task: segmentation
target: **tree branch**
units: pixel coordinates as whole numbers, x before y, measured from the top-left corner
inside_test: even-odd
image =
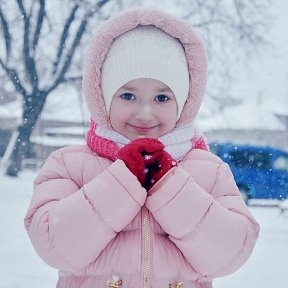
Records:
[[[8,23],[2,11],[2,10],[0,6],[0,19],[1,21],[4,34],[5,43],[6,49],[6,58],[8,59],[10,55],[11,49],[11,35],[9,29]]]
[[[5,71],[8,76],[13,84],[16,90],[21,93],[24,98],[28,95],[27,91],[21,83],[18,74],[15,69],[11,68],[10,68],[4,64],[1,58],[0,59],[0,64]]]
[[[242,15],[239,3],[237,0],[234,0],[235,8],[241,23],[244,23],[245,22],[242,16]]]
[[[110,1],[111,0],[100,0],[102,1],[97,1],[99,2],[95,5],[95,9],[91,9],[91,13],[90,17],[91,16],[95,13],[99,11],[102,7]],[[88,13],[89,15],[89,12]]]
[[[72,9],[72,10],[64,26],[63,32],[62,33],[60,42],[59,47],[57,53],[56,59],[53,65],[53,74],[56,74],[57,70],[62,54],[63,50],[65,46],[65,43],[68,37],[68,35],[69,29],[71,25],[75,18],[76,13],[79,7],[79,6],[77,3]]]
[[[81,76],[74,76],[72,77],[68,76],[67,78],[66,76],[63,80],[63,82],[71,82],[82,81],[83,77]]]
[[[49,93],[57,87],[63,80],[65,76],[65,74],[70,66],[74,53],[76,49],[79,44],[86,27],[87,23],[87,18],[85,17],[83,21],[81,23],[79,27],[71,47],[68,52],[66,57],[66,61],[64,63],[60,73],[55,81],[52,86],[48,89],[47,93]]]
[[[23,18],[27,18],[27,14],[22,1],[21,0],[17,0],[17,3],[21,13],[22,13],[23,17]]]
[[[91,17],[102,8],[105,4],[109,2],[109,0],[104,0],[100,1],[96,4],[95,9],[91,9],[85,14],[84,18],[79,27],[76,34],[73,42],[66,56],[66,58],[62,68],[58,76],[52,85],[47,91],[47,93],[49,93],[57,87],[63,80],[65,76],[65,75],[69,68],[75,51],[78,46],[85,31],[89,18]]]
[[[40,0],[40,5],[38,13],[36,29],[35,29],[33,41],[33,47],[32,45],[34,52],[36,48],[39,40],[41,30],[45,15],[45,0]]]
[[[224,22],[220,19],[213,19],[215,20],[202,21],[198,23],[193,24],[193,27],[198,28],[202,28],[216,24],[222,23]]]
[[[29,37],[30,25],[30,19],[31,15],[29,16],[28,17],[23,4],[22,0],[17,0],[17,3],[21,12],[23,16],[24,25],[23,46],[23,57],[26,71],[33,89],[33,90],[37,89],[39,80],[38,78],[38,74],[36,70],[36,66],[35,62],[33,58],[30,54],[30,41]]]

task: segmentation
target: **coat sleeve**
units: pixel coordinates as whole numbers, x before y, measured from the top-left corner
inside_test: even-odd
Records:
[[[186,259],[197,272],[204,277],[212,278],[226,275],[231,273],[238,269],[248,258],[251,254],[259,233],[259,228],[258,224],[248,210],[235,183],[233,176],[228,165],[223,162],[219,164],[205,162],[206,164],[201,172],[204,179],[200,181],[211,187],[209,191],[205,190],[202,185],[196,182],[193,176],[184,169],[180,167],[175,168],[166,179],[163,184],[158,186],[157,191],[147,198],[146,205],[156,220],[168,234],[170,239],[181,251]],[[190,162],[191,165],[197,166],[201,166],[201,161]],[[214,169],[208,166],[217,166],[216,173],[209,173]]]
[[[35,191],[25,219],[25,226],[34,247],[39,256],[50,266],[67,271],[75,271],[83,268],[95,260],[106,246],[121,230],[127,226],[140,210],[146,199],[146,191],[140,184],[135,176],[129,171],[121,160],[114,162],[88,183],[80,187],[72,180],[65,166],[62,153],[58,150],[52,153],[41,170],[34,183]]]

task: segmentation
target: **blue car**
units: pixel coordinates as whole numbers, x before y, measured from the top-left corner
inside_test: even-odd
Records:
[[[225,162],[229,165],[234,176],[237,185],[246,203],[248,203],[250,199],[276,199],[281,200],[288,199],[288,153],[282,150],[269,147],[246,145],[238,145],[227,143],[213,143],[209,145],[211,152],[216,154]]]

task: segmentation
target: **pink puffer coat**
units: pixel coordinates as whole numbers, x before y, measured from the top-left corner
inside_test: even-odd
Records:
[[[247,260],[251,253],[259,233],[259,227],[243,201],[228,166],[210,152],[195,149],[190,151],[177,167],[167,173],[148,193],[120,159],[114,162],[93,153],[87,145],[63,148],[51,154],[35,180],[35,192],[25,219],[25,226],[36,251],[45,262],[60,270],[57,288],[105,288],[110,279],[110,287],[136,288],[140,287],[163,288],[174,287],[205,288],[212,287],[212,278],[229,274],[237,269]],[[105,54],[112,42],[111,38],[127,31],[139,23],[143,25],[153,25],[171,32],[181,40],[188,53],[199,52],[199,61],[195,65],[195,57],[187,57],[191,69],[198,68],[194,71],[189,98],[177,125],[190,122],[195,117],[200,105],[205,84],[206,64],[201,42],[186,25],[160,12],[139,9],[119,16],[98,31],[86,59],[84,79],[84,88],[92,118],[98,124],[109,127],[109,120],[105,110],[99,84],[99,73]],[[105,38],[107,42],[101,44],[101,50],[94,41]],[[94,48],[98,51],[93,57]],[[107,35],[108,30],[114,32]]]
[[[122,279],[124,287],[143,287],[147,275],[148,287],[169,287],[169,283],[184,282],[184,287],[211,287],[212,278],[233,272],[243,264],[250,255],[258,234],[258,227],[241,198],[228,166],[211,153],[200,150],[192,150],[160,188],[152,187],[158,191],[148,198],[145,190],[120,159],[114,162],[96,156],[85,146],[59,149],[50,156],[35,181],[35,193],[25,221],[26,228],[37,252],[48,264],[60,270],[58,287],[73,288],[107,287],[106,282],[115,274]]]

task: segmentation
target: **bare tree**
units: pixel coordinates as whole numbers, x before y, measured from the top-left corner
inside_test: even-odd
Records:
[[[171,13],[188,21],[200,32],[208,49],[209,71],[216,83],[208,92],[211,99],[218,104],[217,109],[223,109],[228,105],[236,105],[239,101],[230,100],[226,92],[228,83],[231,76],[230,69],[244,54],[249,57],[256,54],[267,42],[265,30],[270,22],[267,16],[268,7],[271,0],[252,0],[248,1],[234,0],[176,0],[166,1],[144,0],[100,0],[96,1],[88,0],[70,0],[56,1],[34,0],[25,1],[21,0],[1,2],[0,7],[0,24],[2,28],[0,47],[4,51],[0,53],[0,66],[6,74],[23,101],[23,111],[22,122],[18,128],[18,134],[11,157],[11,162],[5,174],[16,176],[21,167],[22,160],[25,156],[28,148],[30,136],[41,113],[48,95],[57,88],[60,84],[81,79],[80,75],[76,73],[75,64],[80,61],[77,57],[76,49],[86,40],[87,29],[95,15],[100,22],[120,10],[135,6],[152,6]],[[14,9],[18,9],[16,13],[8,13]]]
[[[21,0],[16,0],[16,6],[18,10],[18,17],[21,18],[22,23],[17,22],[18,33],[22,36],[21,50],[18,55],[13,48],[14,40],[11,32],[13,20],[9,22],[7,9],[3,9],[4,5],[0,7],[0,18],[3,33],[2,37],[5,44],[6,57],[0,56],[0,65],[7,75],[14,86],[16,91],[22,96],[23,102],[23,111],[22,122],[18,128],[18,132],[11,157],[11,162],[6,170],[6,174],[12,176],[17,176],[18,171],[21,170],[21,163],[26,154],[28,148],[30,136],[43,109],[47,96],[62,83],[76,79],[67,75],[73,59],[76,50],[85,32],[88,22],[92,16],[100,10],[109,0],[96,1],[96,4],[90,5],[84,1],[74,1],[73,5],[70,5],[70,10],[66,19],[62,23],[62,31],[59,38],[51,46],[55,47],[56,55],[54,61],[43,64],[41,57],[44,47],[40,44],[40,40],[45,38],[42,34],[49,34],[49,26],[58,25],[54,20],[48,18],[46,0],[30,1],[30,7],[25,7],[25,1]],[[76,16],[78,12],[82,13],[80,21]],[[50,73],[43,72],[44,69],[49,69]],[[81,9],[85,6],[90,9]],[[46,46],[47,42],[43,41]],[[73,26],[74,31],[71,32]]]

